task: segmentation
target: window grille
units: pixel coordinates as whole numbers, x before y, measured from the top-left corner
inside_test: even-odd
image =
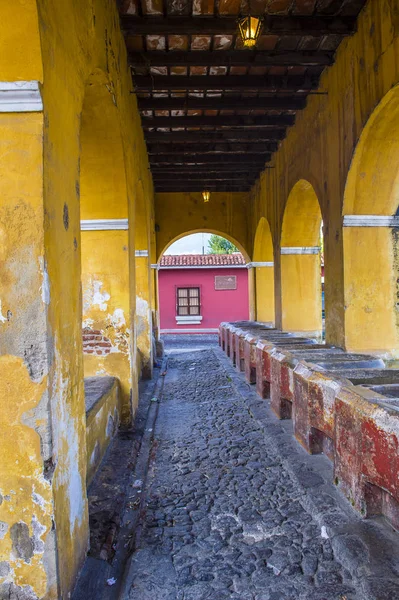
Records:
[[[191,287],[189,288],[177,288],[177,315],[181,316],[200,315],[200,289],[197,287]]]

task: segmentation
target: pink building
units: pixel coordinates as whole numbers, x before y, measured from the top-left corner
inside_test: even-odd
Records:
[[[216,332],[221,321],[246,320],[249,316],[248,273],[244,257],[239,253],[227,255],[164,255],[160,261],[159,274],[160,319],[161,333],[199,333]]]

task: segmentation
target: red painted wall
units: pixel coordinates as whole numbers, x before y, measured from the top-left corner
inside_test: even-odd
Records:
[[[170,329],[178,330],[183,329],[216,329],[222,321],[244,320],[249,318],[248,273],[247,268],[216,268],[198,269],[194,268],[180,269],[161,269],[158,274],[159,278],[160,322],[161,330]],[[203,317],[201,325],[186,324],[177,326],[176,319],[176,291],[177,287],[200,287],[201,316]],[[215,290],[215,276],[232,276],[237,276],[237,290]]]

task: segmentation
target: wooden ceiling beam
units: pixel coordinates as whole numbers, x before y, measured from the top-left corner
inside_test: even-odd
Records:
[[[248,183],[254,179],[251,177],[246,177],[242,174],[238,177],[232,177],[230,173],[225,174],[227,175],[220,174],[213,177],[211,175],[206,177],[194,174],[182,176],[178,178],[174,175],[159,175],[153,178],[155,184],[157,184],[161,181],[168,181],[172,183],[183,181],[185,182],[190,181],[200,182],[223,181],[230,181],[233,183]]]
[[[207,144],[199,143],[192,145],[183,146],[180,144],[173,145],[160,143],[147,145],[147,150],[149,155],[170,154],[168,155],[183,154],[186,156],[194,156],[198,154],[208,154],[217,156],[221,154],[225,155],[249,153],[257,153],[262,154],[276,151],[278,147],[277,142],[249,143],[250,144],[236,143],[230,144],[227,142],[219,144]]]
[[[151,165],[166,163],[175,165],[176,167],[180,164],[188,164],[192,165],[209,163],[214,164],[231,164],[238,163],[242,164],[247,163],[261,168],[264,163],[269,161],[271,157],[270,153],[265,155],[244,153],[243,155],[226,155],[222,154],[218,155],[197,154],[192,156],[188,155],[173,155],[173,157],[166,155],[152,155],[149,157]]]
[[[182,16],[158,17],[152,16],[138,17],[124,14],[121,18],[121,28],[128,35],[195,35],[236,34],[238,30],[237,17],[219,16]],[[293,16],[269,15],[264,17],[262,25],[262,35],[295,36],[302,36],[323,37],[327,35],[340,35],[345,36],[353,34],[356,30],[356,17],[322,16]]]
[[[176,90],[243,90],[284,91],[313,90],[317,89],[319,77],[293,76],[231,76],[233,75],[219,76],[214,75],[206,76],[171,76],[134,76],[134,83],[135,87],[137,91]]]
[[[140,110],[193,110],[197,109],[204,110],[232,110],[257,109],[285,111],[290,110],[294,111],[303,109],[306,105],[306,97],[264,97],[260,98],[246,97],[228,98],[230,97],[201,97],[183,97],[177,97],[138,98],[138,105]]]
[[[204,190],[204,186],[198,185],[195,186],[187,184],[187,185],[182,187],[176,186],[167,186],[163,185],[155,188],[155,193],[180,192],[201,192]],[[214,186],[208,186],[208,190],[211,192],[249,192],[252,186],[238,186],[236,187],[224,185],[216,185]]]
[[[228,176],[234,179],[245,178],[245,177],[256,178],[261,171],[260,167],[254,169],[250,169],[248,164],[246,168],[239,169],[237,164],[223,166],[219,164],[213,168],[208,164],[205,165],[197,165],[189,168],[182,166],[181,168],[175,166],[171,167],[167,165],[164,169],[157,167],[153,167],[151,171],[154,179],[158,177],[168,176],[172,176],[175,180],[181,177],[201,176],[201,178],[208,177]],[[212,170],[216,168],[218,170]]]
[[[155,66],[331,66],[334,61],[334,54],[329,51],[293,51],[289,52],[285,51],[229,50],[203,51],[164,51],[130,52],[128,58],[129,63],[132,67]]]
[[[225,127],[255,128],[280,127],[292,126],[295,122],[295,115],[282,114],[284,115],[245,116],[226,116],[222,115],[214,116],[195,116],[149,117],[141,116],[143,129],[154,128],[182,128],[189,127],[193,128],[208,127],[218,128]]]
[[[180,187],[188,186],[193,185],[197,185],[202,187],[202,189],[206,189],[209,186],[222,184],[223,185],[228,185],[241,187],[248,186],[253,186],[254,180],[243,179],[235,181],[230,180],[232,179],[225,178],[213,179],[205,180],[198,178],[197,179],[183,180],[179,180],[174,182],[170,179],[158,179],[154,181],[155,187],[160,186],[178,185]]]
[[[145,137],[147,143],[151,143],[155,142],[176,144],[174,143],[188,143],[188,144],[212,142],[230,143],[235,142],[260,141],[270,141],[281,140],[285,138],[286,133],[284,129],[263,129],[259,131],[242,131],[238,130],[211,132],[207,131],[169,132],[146,132]]]

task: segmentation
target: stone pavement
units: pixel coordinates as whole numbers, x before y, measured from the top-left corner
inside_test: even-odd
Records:
[[[155,433],[151,464],[145,489],[146,499],[142,530],[125,579],[123,600],[379,600],[399,598],[399,559],[397,535],[382,519],[362,521],[331,483],[331,465],[325,456],[308,456],[292,437],[289,422],[279,422],[270,412],[265,401],[260,401],[255,392],[232,367],[212,339],[191,337],[179,342],[169,338],[165,348],[169,355],[168,368]]]

